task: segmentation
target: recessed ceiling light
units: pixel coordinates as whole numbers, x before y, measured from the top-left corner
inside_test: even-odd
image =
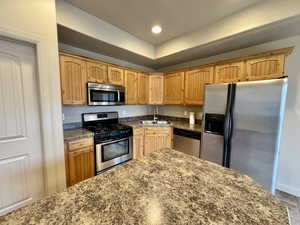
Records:
[[[158,34],[161,33],[162,29],[160,26],[156,25],[152,27],[152,33]]]

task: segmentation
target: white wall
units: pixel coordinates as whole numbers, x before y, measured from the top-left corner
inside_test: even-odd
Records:
[[[289,56],[288,56],[285,69],[286,73],[289,77],[289,85],[287,98],[286,113],[282,141],[281,154],[280,158],[278,182],[277,187],[281,190],[295,195],[300,196],[300,162],[299,164],[300,156],[299,140],[300,128],[300,36],[296,36],[289,38],[263,44],[219,55],[203,59],[195,60],[191,62],[179,64],[179,65],[163,68],[162,71],[170,70],[189,66],[193,66],[241,56],[245,56],[265,51],[286,47],[295,46],[293,53]]]
[[[7,36],[36,44],[37,51],[38,83],[39,81],[40,100],[41,118],[43,142],[43,150],[45,163],[46,187],[46,191],[49,193],[61,190],[65,187],[64,158],[63,138],[61,104],[59,69],[58,52],[56,19],[55,0],[32,0],[28,1],[20,0],[1,0],[0,7],[0,35]]]

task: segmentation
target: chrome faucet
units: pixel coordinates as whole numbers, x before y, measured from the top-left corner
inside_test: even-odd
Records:
[[[157,118],[158,112],[158,106],[156,106],[158,105],[154,106],[153,116],[153,120],[156,121],[158,120],[158,116]]]

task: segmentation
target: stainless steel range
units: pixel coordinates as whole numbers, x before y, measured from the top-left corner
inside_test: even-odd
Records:
[[[108,112],[102,113],[86,113],[82,114],[83,127],[94,132],[95,155],[95,159],[96,171],[97,174],[109,168],[132,159],[132,136],[133,134],[132,127],[124,125],[118,123],[118,112]]]

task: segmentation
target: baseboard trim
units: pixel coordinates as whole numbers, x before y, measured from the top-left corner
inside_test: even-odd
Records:
[[[277,189],[279,190],[295,196],[300,197],[300,189],[296,188],[283,184],[277,184]]]

